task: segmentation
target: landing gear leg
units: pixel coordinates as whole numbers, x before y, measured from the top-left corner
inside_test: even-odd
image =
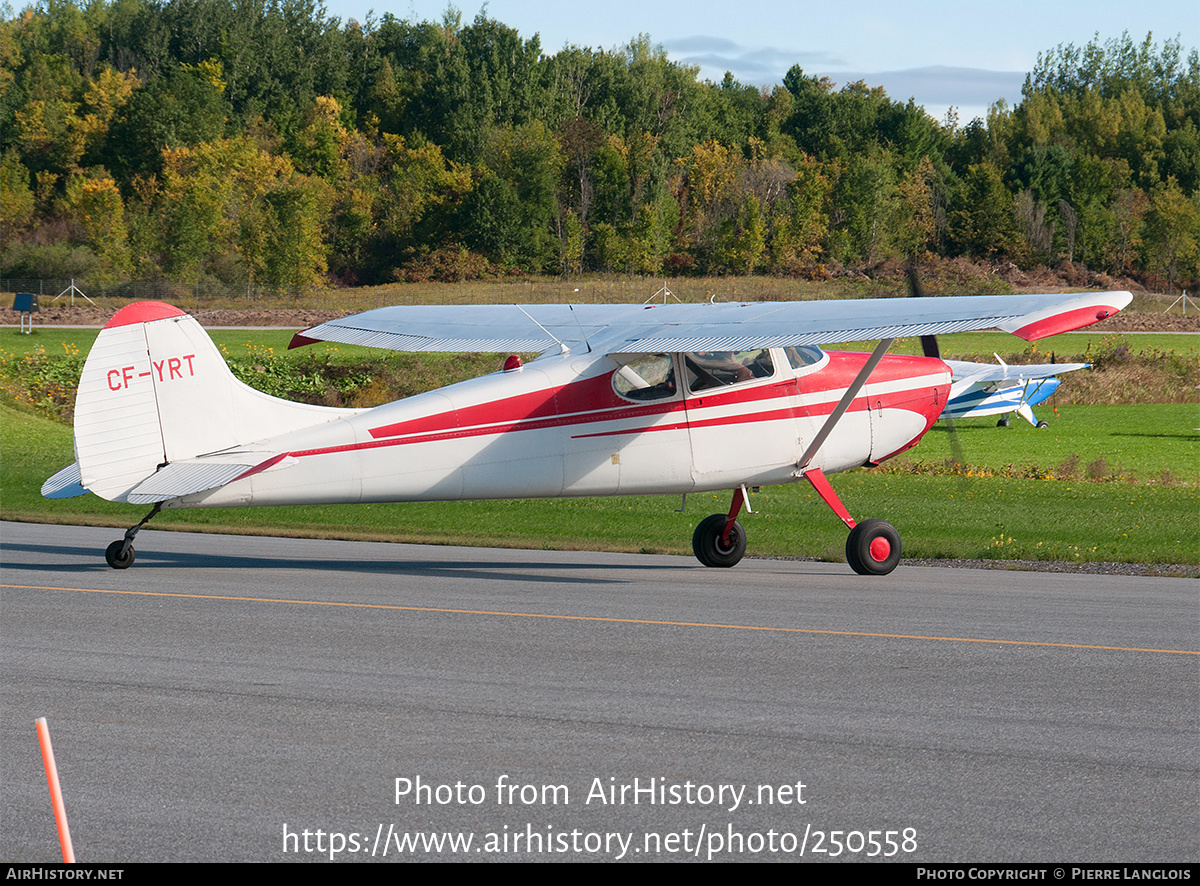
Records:
[[[847,545],[847,559],[852,569],[858,574],[887,574],[895,568],[900,558],[900,538],[894,527],[881,520],[864,521],[864,528],[871,524],[871,529],[860,529],[856,535],[857,525],[828,482],[821,468],[804,468],[811,463],[823,443],[854,400],[894,340],[887,338],[880,341],[844,394],[839,402],[813,439],[798,462],[799,469],[826,503],[851,530]],[[931,340],[932,349],[926,348],[926,356],[936,356],[936,342]],[[880,526],[887,528],[890,532],[879,538]]]
[[[713,514],[701,521],[693,534],[693,549],[696,557],[703,565],[711,567],[731,567],[737,564],[744,555],[746,547],[746,536],[743,527],[736,519],[745,499],[743,488],[735,491],[729,514]]]
[[[894,570],[901,559],[901,543],[898,531],[889,523],[880,519],[868,519],[856,524],[820,469],[812,469],[803,474],[826,503],[851,530],[846,545],[847,562],[855,573],[862,575],[885,575]]]
[[[1028,403],[1022,403],[1017,410],[1017,414],[1029,422],[1033,426],[1038,429],[1043,429],[1048,427],[1048,423],[1037,419]]]
[[[133,541],[140,529],[161,511],[162,503],[158,501],[147,515],[135,526],[126,531],[123,539],[113,542],[105,549],[105,560],[112,569],[126,569],[133,565],[136,555],[133,546]]]

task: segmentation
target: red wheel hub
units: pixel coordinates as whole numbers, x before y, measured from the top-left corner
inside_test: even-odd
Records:
[[[869,545],[869,553],[873,560],[877,562],[883,562],[888,558],[891,552],[891,546],[889,541],[885,538],[881,536],[872,540]]]

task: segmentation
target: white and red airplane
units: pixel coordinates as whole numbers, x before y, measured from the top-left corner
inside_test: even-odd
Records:
[[[527,366],[510,356],[503,371],[370,409],[339,409],[292,403],[263,394],[237,381],[197,321],[171,305],[142,301],[119,310],[101,331],[82,371],[75,412],[75,462],[47,481],[42,493],[52,499],[91,492],[111,501],[154,504],[149,515],[106,549],[106,561],[115,569],[132,565],[136,532],[162,508],[619,495],[733,490],[730,510],[701,520],[692,538],[695,555],[706,566],[734,566],[744,554],[747,535],[737,519],[750,487],[807,479],[848,527],[847,560],[859,574],[887,574],[900,562],[901,542],[895,527],[877,518],[856,523],[833,491],[825,474],[880,462],[914,445],[942,413],[950,394],[951,370],[937,358],[885,355],[894,338],[998,327],[1030,340],[1089,325],[1128,305],[1128,292],[759,303],[643,305],[500,305],[389,307],[322,324],[297,334],[291,346],[328,341],[412,351],[543,352]],[[872,354],[823,351],[821,343],[878,339]]]

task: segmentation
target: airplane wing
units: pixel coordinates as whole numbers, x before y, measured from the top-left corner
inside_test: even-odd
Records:
[[[569,349],[580,346],[609,353],[633,353],[714,350],[724,351],[941,334],[997,327],[1030,341],[1089,325],[1118,312],[1132,300],[1130,292],[1117,292],[776,302],[650,305],[472,305],[387,307],[324,323],[295,334],[290,348],[325,341],[409,351],[473,352],[541,352],[557,346]]]
[[[969,383],[1020,382],[1047,378],[1090,367],[1088,363],[1070,363],[1025,365],[989,364],[952,360],[943,360],[951,369],[954,383]]]

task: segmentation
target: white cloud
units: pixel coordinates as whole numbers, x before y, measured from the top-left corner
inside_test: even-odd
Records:
[[[772,46],[750,47],[725,37],[698,34],[663,42],[663,46],[675,61],[700,68],[700,78],[720,82],[727,70],[741,83],[770,88],[781,83],[786,72],[794,65],[800,65],[809,76],[827,76],[840,87],[861,80],[872,86],[882,86],[891,99],[902,102],[912,98],[933,116],[941,120],[949,107],[956,107],[963,124],[976,116],[986,116],[987,108],[1001,98],[1014,106],[1019,100],[1026,72],[934,65],[918,68],[872,72],[839,70],[847,62],[828,51],[802,51]]]

